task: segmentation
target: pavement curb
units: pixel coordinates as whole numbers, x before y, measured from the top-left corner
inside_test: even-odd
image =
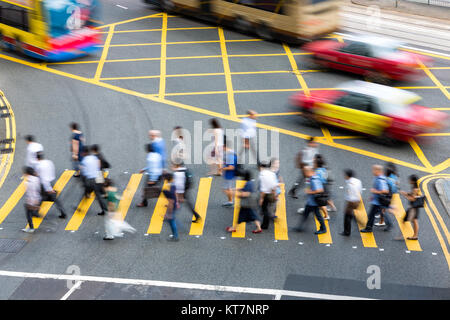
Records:
[[[440,179],[436,181],[435,186],[437,192],[442,203],[446,210],[448,215],[450,216],[450,179]]]
[[[402,0],[348,0],[353,4],[365,6],[377,6],[383,9],[394,11],[407,13],[422,16],[446,20],[450,19],[450,7],[446,7],[434,5],[430,5],[418,3]]]

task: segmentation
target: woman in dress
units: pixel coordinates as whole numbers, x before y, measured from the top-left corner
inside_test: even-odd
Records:
[[[404,221],[412,221],[414,234],[406,239],[410,240],[418,240],[419,222],[418,224],[419,210],[422,206],[423,208],[423,204],[417,204],[417,200],[422,197],[418,183],[418,177],[415,175],[410,175],[409,178],[409,182],[411,186],[411,192],[408,193],[404,191],[400,191],[400,194],[408,200],[410,205],[406,212],[405,216]]]
[[[210,123],[212,130],[214,143],[214,147],[211,153],[210,167],[210,171],[207,175],[214,175],[221,176],[222,174],[223,153],[224,137],[224,131],[216,118],[210,119]]]

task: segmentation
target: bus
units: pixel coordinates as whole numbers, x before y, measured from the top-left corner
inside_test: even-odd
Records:
[[[240,31],[247,33],[254,33],[265,40],[279,40],[297,43],[316,39],[337,30],[339,23],[339,14],[340,0],[144,0],[144,2],[160,6],[164,10],[168,12],[187,14],[216,23],[230,25]]]
[[[101,39],[100,33],[94,28],[98,23],[99,7],[97,0],[0,0],[0,44],[4,49],[15,50],[30,57],[49,62],[64,61],[80,57],[98,50]]]

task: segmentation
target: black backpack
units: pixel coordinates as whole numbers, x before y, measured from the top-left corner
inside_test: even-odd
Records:
[[[393,191],[392,193],[392,188],[389,182],[384,178],[378,178],[384,180],[385,180],[388,187],[389,193],[387,194],[379,194],[378,197],[380,205],[384,207],[389,207],[392,199]]]
[[[185,173],[185,190],[188,190],[192,185],[193,176],[190,170],[186,169],[182,171],[186,172]]]

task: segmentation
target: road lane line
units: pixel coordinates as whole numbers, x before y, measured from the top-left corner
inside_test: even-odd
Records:
[[[38,229],[45,217],[48,213],[52,206],[53,206],[54,202],[48,201],[43,201],[41,204],[39,211],[39,215],[42,217],[32,217],[32,218],[34,229]],[[72,177],[75,172],[74,170],[65,170],[59,178],[54,185],[53,189],[57,192],[56,197],[58,197],[64,188]],[[25,228],[29,228],[28,222]]]
[[[290,63],[293,72],[295,72],[298,81],[301,87],[305,94],[305,95],[309,96],[310,92],[305,80],[299,71],[297,64],[289,46],[287,44],[283,44],[283,47],[286,53]]]
[[[0,225],[15,207],[26,191],[25,180],[22,180],[22,181],[12,194],[5,203],[0,209]]]
[[[288,235],[288,230],[286,212],[285,186],[284,184],[281,184],[280,189],[281,187],[281,192],[279,196],[278,203],[277,201],[276,214],[274,214],[278,217],[274,220],[274,231],[275,239],[278,240],[289,240]]]
[[[354,213],[358,227],[358,231],[360,234],[362,241],[364,247],[376,248],[377,246],[375,238],[373,232],[367,233],[360,232],[361,229],[364,229],[367,223],[368,219],[367,213],[364,204],[363,200],[361,199],[360,203],[357,209],[354,210]]]
[[[55,274],[35,273],[0,270],[0,276],[7,277],[46,279],[65,280],[89,282],[94,282],[122,284],[141,286],[152,286],[197,290],[242,293],[277,296],[277,295],[317,299],[340,300],[376,300],[369,298],[329,294],[307,292],[287,290],[244,287],[201,284],[196,283],[174,282],[153,280],[118,278],[95,276],[72,275],[62,274]]]
[[[161,18],[161,13],[158,13],[154,14],[141,17],[125,20],[109,24],[100,26],[95,29],[101,29],[113,26],[115,26],[131,22],[133,22],[149,18]]]
[[[324,136],[324,137],[328,142],[332,143],[333,141],[333,139],[328,128],[324,127],[325,126],[321,126],[321,130]]]
[[[115,26],[111,26],[109,29],[107,37],[105,41],[105,42],[100,60],[97,67],[94,78],[94,81],[99,81],[99,80],[101,76],[105,61],[107,57],[112,37],[113,37],[114,31]]]
[[[450,133],[425,133],[424,134],[420,134],[417,136],[450,136]]]
[[[68,231],[74,231],[78,230],[82,223],[89,209],[96,197],[94,192],[91,192],[89,199],[83,196],[83,197],[74,213],[66,226],[65,230]],[[105,179],[108,175],[108,172],[105,172],[104,175]]]
[[[166,89],[166,62],[167,40],[167,27],[168,21],[167,14],[163,13],[162,25],[161,40],[160,66],[159,91],[158,97],[160,98],[164,98],[165,93]]]
[[[425,167],[430,168],[432,168],[432,166],[428,160],[419,146],[413,138],[412,138],[408,141],[411,146],[419,159]]]
[[[245,238],[246,232],[246,224],[247,223],[243,222],[236,226],[236,232],[233,232],[232,235],[233,238]],[[235,195],[235,200],[233,218],[233,225],[234,227],[237,223],[239,215],[240,207],[240,198]],[[246,181],[242,180],[237,180],[236,183],[236,190],[238,190],[244,188]]]
[[[195,223],[191,223],[191,226],[189,235],[198,235],[198,236],[202,235],[205,223],[208,206],[210,191],[211,191],[212,177],[206,178],[201,178],[199,184],[196,201],[195,206],[195,211],[200,215],[201,219],[200,221]],[[194,215],[193,218],[194,220]]]
[[[117,210],[121,215],[122,216],[122,220],[125,220],[128,211],[134,196],[138,188],[142,178],[142,174],[132,174],[127,186],[122,195],[122,197],[119,203]]]
[[[402,204],[399,193],[395,193],[392,197],[391,206],[393,207],[394,215],[398,223],[401,232],[406,244],[408,250],[413,251],[422,251],[420,244],[418,240],[408,240],[407,237],[413,236],[413,230],[410,222],[404,222],[404,218],[406,214],[405,210]],[[386,211],[385,214],[391,214]]]
[[[69,290],[60,300],[67,300],[73,292],[79,288],[83,282],[84,281],[77,281]]]
[[[236,109],[232,83],[231,72],[228,58],[227,54],[226,41],[224,35],[223,29],[218,27],[218,36],[219,34],[221,52],[224,71],[227,91],[227,95],[229,108],[229,112],[231,116],[236,116]]]
[[[441,91],[447,98],[448,99],[450,100],[450,94],[448,91],[442,84],[434,75],[423,63],[421,60],[416,58],[417,63],[418,63],[421,68],[427,75],[432,81]]]
[[[167,210],[168,201],[163,192],[161,192],[160,196],[159,196],[154,210],[152,216],[147,232],[147,234],[160,234],[162,229],[163,224],[165,215]],[[169,184],[165,180],[162,190],[169,190]]]
[[[281,116],[298,115],[302,114],[300,113],[302,112],[285,112],[283,113],[258,113],[258,117],[264,117]],[[242,115],[237,115],[237,117],[242,118],[244,117],[248,117],[248,114],[244,114]]]

